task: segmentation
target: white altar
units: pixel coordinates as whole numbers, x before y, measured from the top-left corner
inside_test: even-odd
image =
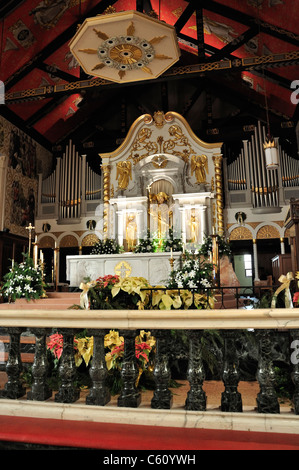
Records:
[[[86,278],[90,278],[90,280],[95,280],[99,277],[107,275],[118,275],[121,277],[131,276],[138,277],[143,277],[147,279],[151,285],[163,285],[168,278],[171,271],[170,253],[133,253],[127,252],[127,253],[103,255],[71,255],[66,257],[67,271],[67,279],[70,283],[70,287],[79,287],[81,282]],[[172,253],[174,270],[178,267],[180,262],[180,253]]]

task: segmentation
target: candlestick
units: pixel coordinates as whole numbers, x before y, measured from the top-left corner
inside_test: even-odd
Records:
[[[27,228],[25,229],[29,231],[29,256],[30,258],[31,249],[31,245],[32,233],[31,233],[35,228],[36,227],[32,226],[31,221],[28,226],[24,228]]]
[[[38,264],[38,251],[37,236],[35,236],[35,239],[33,253],[33,257],[34,267],[36,268]]]

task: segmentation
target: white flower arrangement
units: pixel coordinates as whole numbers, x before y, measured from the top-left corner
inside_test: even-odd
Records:
[[[43,279],[43,274],[40,266],[35,267],[32,258],[30,258],[28,254],[24,254],[24,262],[19,264],[15,262],[12,265],[8,273],[4,277],[4,283],[1,290],[4,298],[13,303],[17,298],[25,298],[28,300],[33,299],[37,299],[43,296],[45,285]]]
[[[105,240],[99,240],[94,246],[91,252],[91,254],[116,254],[120,252],[121,252],[121,248],[119,244],[113,239],[107,239]]]
[[[213,287],[212,276],[213,268],[212,264],[206,262],[206,260],[201,260],[199,256],[193,255],[195,254],[190,255],[186,253],[186,257],[182,264],[181,268],[173,271],[170,277],[168,287],[173,288],[186,289],[200,289],[204,290]]]

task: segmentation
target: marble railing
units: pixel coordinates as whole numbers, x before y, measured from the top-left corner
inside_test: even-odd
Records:
[[[106,384],[107,371],[105,360],[104,335],[111,329],[119,330],[125,341],[122,371],[123,386],[118,399],[118,407],[126,407],[137,408],[140,403],[140,394],[135,385],[138,373],[135,354],[135,337],[140,329],[150,330],[156,339],[156,352],[154,370],[155,389],[151,403],[152,409],[170,409],[172,398],[169,388],[170,370],[168,362],[168,349],[167,338],[171,329],[186,329],[189,340],[189,361],[187,375],[190,386],[185,403],[185,410],[206,411],[206,395],[203,389],[205,375],[201,353],[201,336],[205,329],[222,330],[224,334],[223,359],[223,381],[225,389],[221,399],[221,411],[226,412],[242,412],[242,398],[238,390],[239,377],[238,364],[234,340],[236,332],[245,329],[254,329],[259,342],[259,353],[257,374],[260,390],[257,396],[257,412],[277,414],[280,410],[274,387],[273,359],[271,355],[272,334],[278,331],[287,331],[290,336],[290,344],[296,345],[290,351],[290,361],[295,389],[294,398],[294,414],[299,414],[299,367],[296,352],[299,341],[299,318],[297,309],[270,309],[242,310],[238,309],[216,310],[173,310],[167,311],[147,310],[32,310],[28,309],[24,310],[4,309],[0,310],[0,327],[5,329],[10,336],[10,348],[6,365],[7,381],[1,393],[1,399],[17,400],[24,396],[26,400],[46,401],[53,395],[47,383],[48,368],[46,338],[55,328],[63,335],[64,347],[60,362],[59,372],[62,384],[55,395],[55,403],[74,403],[80,398],[80,392],[75,385],[76,370],[73,344],[75,332],[85,329],[94,337],[93,359],[90,368],[90,374],[92,385],[86,397],[86,405],[105,406],[110,400],[110,394]],[[35,355],[32,369],[33,383],[29,391],[25,389],[21,380],[22,364],[20,350],[20,336],[27,328],[36,336]]]

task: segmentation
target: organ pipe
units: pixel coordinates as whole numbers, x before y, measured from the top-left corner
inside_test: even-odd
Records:
[[[101,198],[101,176],[92,170],[86,161],[86,156],[80,156],[71,140],[70,140],[63,154],[62,158],[58,158],[55,170],[53,171],[51,175],[42,181],[42,203],[50,203],[58,205],[58,213],[59,219],[76,219],[81,216],[81,212],[82,199],[89,200],[97,200]],[[81,178],[85,179],[84,183]]]
[[[263,144],[266,138],[266,128],[260,124],[255,128],[250,140],[243,142],[243,148],[237,159],[231,163],[227,165],[228,185],[228,189],[233,191],[235,190],[250,189],[252,193],[252,203],[253,207],[279,207],[279,188],[295,187],[299,187],[299,160],[288,155],[281,147],[278,143],[278,138],[276,143],[278,148],[280,164],[279,168],[269,171],[266,167],[266,162],[264,153]]]

